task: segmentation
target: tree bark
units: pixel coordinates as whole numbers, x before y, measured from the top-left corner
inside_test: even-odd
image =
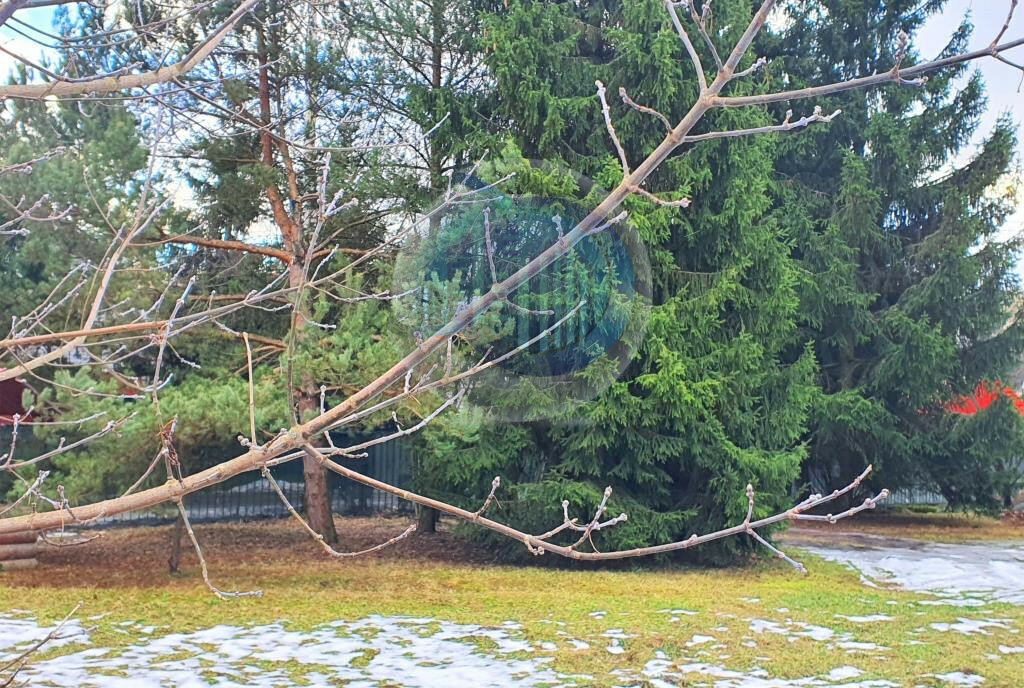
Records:
[[[436,533],[436,528],[440,512],[432,508],[424,506],[420,506],[417,510],[418,511],[417,522],[417,534],[421,535],[429,533]]]
[[[305,251],[301,222],[290,216],[280,193],[274,185],[269,185],[266,191],[275,222],[282,235],[284,250],[291,258],[288,264],[289,286],[297,289],[292,321],[292,332],[289,338],[290,345],[301,339],[307,323],[301,301],[301,289],[306,277],[304,270]],[[302,460],[305,491],[305,516],[310,526],[330,545],[337,544],[338,538],[333,519],[327,470],[313,458],[307,456]],[[257,32],[258,44],[257,52],[260,106],[262,162],[269,167],[274,168],[274,147],[269,128],[272,122],[268,50],[262,29]],[[294,409],[296,423],[319,414],[319,402],[311,380],[305,375],[289,392]],[[297,213],[302,213],[294,185],[290,184],[291,194]],[[287,177],[294,180],[294,171],[287,156],[285,160]],[[289,346],[288,356],[294,354]]]
[[[338,537],[334,523],[327,472],[325,468],[315,459],[306,455],[303,459],[303,472],[305,484],[305,516],[310,526],[323,537],[326,543],[332,545],[337,543]]]
[[[430,86],[436,102],[443,83],[443,64],[444,14],[445,4],[443,0],[435,0],[431,5],[431,81]],[[428,155],[429,181],[434,199],[446,189],[446,180],[443,175],[444,169],[444,152],[435,137],[427,137],[426,142]],[[421,505],[417,507],[418,519],[417,534],[435,533],[440,512],[432,508]],[[432,236],[436,235],[440,222],[440,217],[435,214],[430,217],[430,231]],[[436,105],[433,109],[436,116]]]
[[[177,518],[172,536],[170,554],[168,558],[168,564],[169,572],[173,574],[179,572],[182,550],[182,542],[184,531],[184,521],[179,513]]]

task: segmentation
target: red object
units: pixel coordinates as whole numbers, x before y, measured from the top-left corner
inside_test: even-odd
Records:
[[[24,415],[25,411],[22,404],[23,393],[25,389],[25,385],[18,380],[12,379],[10,380],[0,381],[0,426],[9,425],[13,425],[13,416],[16,414]]]
[[[989,407],[1001,396],[1009,398],[1020,415],[1024,416],[1024,400],[1017,392],[998,381],[991,383],[982,381],[976,388],[973,395],[965,396],[946,404],[946,410],[959,415],[972,416]]]

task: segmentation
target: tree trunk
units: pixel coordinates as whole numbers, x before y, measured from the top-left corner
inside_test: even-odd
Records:
[[[302,339],[307,322],[301,300],[301,290],[307,279],[304,270],[305,248],[301,219],[301,204],[294,184],[295,174],[289,158],[286,156],[284,165],[296,218],[289,215],[282,197],[276,186],[272,184],[267,187],[266,192],[276,224],[282,235],[285,250],[291,258],[288,267],[289,286],[296,291],[289,343],[288,356],[293,355],[292,346]],[[322,537],[326,543],[333,545],[338,539],[334,524],[326,469],[314,459],[304,456],[303,467],[305,490],[305,515],[310,527]],[[260,119],[264,129],[261,134],[262,161],[269,169],[275,169],[274,148],[269,129],[271,122],[271,88],[266,40],[263,31],[257,31],[257,59],[259,66]],[[318,414],[319,404],[313,381],[306,372],[296,384],[289,373],[289,396],[292,404],[293,422],[298,423]]]
[[[435,533],[439,515],[439,513],[436,509],[420,506],[417,511],[418,512],[417,521],[417,533],[421,535],[429,533]]]
[[[171,549],[168,561],[169,572],[173,574],[179,572],[182,550],[182,543],[184,531],[184,521],[179,513],[175,523],[171,544]]]
[[[444,20],[445,4],[440,0],[434,0],[431,7],[431,89],[435,97],[435,104],[443,83],[443,41],[445,29]],[[427,137],[426,143],[428,155],[429,182],[435,200],[446,188],[447,182],[444,176],[444,152],[438,142],[432,137]],[[419,505],[418,510],[417,534],[435,533],[439,512],[429,507]],[[441,219],[434,213],[429,219],[431,236],[435,236]],[[436,115],[436,105],[432,110],[432,114]]]
[[[328,479],[326,470],[315,458],[308,456],[303,456],[303,470],[305,486],[305,516],[312,529],[322,536],[327,543],[332,545],[337,543],[338,537],[333,518]]]

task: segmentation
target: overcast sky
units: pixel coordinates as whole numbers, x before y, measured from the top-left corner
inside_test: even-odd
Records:
[[[1010,0],[950,0],[943,12],[930,18],[923,31],[914,38],[923,60],[932,58],[939,52],[965,16],[969,15],[974,29],[969,45],[970,50],[985,48],[1002,28],[1010,4]],[[975,146],[981,142],[991,131],[998,117],[1007,111],[1016,120],[1020,142],[1024,145],[1024,89],[1021,85],[1022,72],[988,57],[976,62],[974,68],[980,71],[985,81],[988,106],[974,137]],[[1024,230],[1024,178],[1018,169],[1015,178],[1006,182],[1017,184],[1017,211],[1004,226],[1003,236],[1009,236]],[[1024,7],[1019,7],[1004,40],[1024,36]],[[1006,54],[1008,58],[1019,64],[1024,63],[1024,45]],[[1024,279],[1024,263],[1018,262],[1018,270]]]

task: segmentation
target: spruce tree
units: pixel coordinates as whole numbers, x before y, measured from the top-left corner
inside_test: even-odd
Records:
[[[1001,119],[975,153],[968,148],[986,104],[980,77],[965,65],[933,75],[923,86],[842,93],[820,103],[825,110],[841,108],[844,114],[828,126],[785,139],[776,166],[776,205],[787,216],[794,257],[800,261],[801,336],[813,341],[820,368],[820,388],[813,405],[806,476],[820,486],[857,472],[866,463],[876,464],[875,485],[928,487],[940,491],[952,506],[993,508],[1000,494],[1006,499],[1021,482],[1020,457],[1024,455],[1024,425],[1006,398],[971,419],[949,413],[946,405],[985,382],[1007,381],[1024,344],[1020,315],[1020,283],[1014,268],[1021,240],[996,238],[1013,205],[1002,180],[1012,172],[1015,144],[1012,121]],[[890,68],[901,45],[900,31],[912,36],[945,2],[878,1],[862,3],[824,2],[821,12],[808,12],[805,2],[788,3],[786,31],[766,39],[763,49],[772,60],[766,79],[786,76],[793,88]],[[971,28],[966,22],[944,51],[949,54],[964,48]]]
[[[444,212],[431,212],[456,178],[495,146],[481,113],[486,110],[485,100],[490,96],[484,62],[484,46],[480,35],[482,16],[477,3],[466,0],[432,0],[410,4],[357,0],[342,7],[343,16],[355,39],[347,59],[348,88],[359,102],[376,118],[374,140],[387,145],[403,142],[397,157],[381,161],[399,182],[404,203],[403,212],[429,214],[429,233],[436,236],[444,219]],[[420,507],[417,532],[426,534],[436,529],[437,511]],[[420,488],[431,484],[433,476],[427,471],[416,470],[414,480]],[[418,285],[404,284],[394,290],[400,292]],[[408,332],[392,331],[410,342]]]
[[[649,181],[649,189],[665,198],[691,197],[694,203],[686,209],[660,207],[641,197],[627,202],[628,215],[650,252],[652,306],[644,340],[625,372],[596,398],[571,405],[552,417],[521,424],[488,424],[486,409],[458,417],[434,431],[437,468],[448,482],[482,497],[495,473],[517,480],[507,516],[520,528],[542,532],[560,519],[561,501],[568,498],[575,513],[595,508],[606,484],[614,488],[610,512],[628,511],[630,520],[602,537],[606,546],[620,548],[664,542],[743,520],[746,509],[745,486],[749,481],[759,493],[758,512],[778,509],[787,498],[804,454],[801,440],[813,387],[814,358],[797,337],[799,265],[791,258],[783,213],[772,208],[775,139],[765,137],[700,144],[666,162]],[[696,79],[660,2],[652,0],[603,1],[576,3],[513,2],[489,16],[486,26],[498,103],[496,119],[509,122],[509,133],[526,158],[558,162],[604,186],[615,185],[621,170],[605,128],[593,85],[598,78],[614,93],[622,85],[634,100],[673,116],[697,95]],[[662,138],[660,121],[617,104],[612,111],[627,155],[638,160]],[[720,2],[715,6],[727,43],[749,18],[748,2]],[[705,126],[719,129],[767,124],[764,113],[747,110],[718,112]],[[702,549],[698,556],[718,559],[746,546],[740,541]]]

